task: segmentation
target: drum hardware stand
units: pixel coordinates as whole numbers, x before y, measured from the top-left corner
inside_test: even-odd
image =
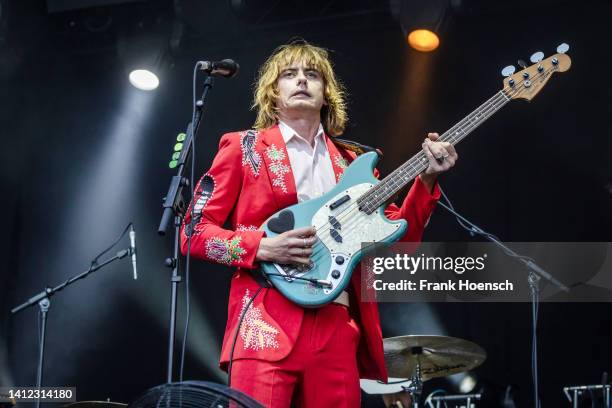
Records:
[[[422,378],[420,358],[419,356],[423,353],[422,347],[411,347],[411,353],[417,356],[417,362],[415,368],[414,375],[409,379],[411,383],[409,386],[401,386],[404,390],[412,395],[413,408],[420,408],[420,401],[423,388],[423,383]]]
[[[164,209],[158,230],[158,234],[164,236],[169,228],[170,221],[174,220],[175,231],[173,257],[165,259],[165,266],[172,268],[171,283],[171,301],[167,369],[167,383],[173,383],[173,369],[176,323],[178,292],[178,284],[182,279],[179,273],[179,266],[180,230],[186,209],[182,193],[184,187],[190,186],[190,180],[185,176],[186,168],[185,164],[191,155],[193,146],[201,121],[204,103],[209,91],[214,86],[213,77],[209,75],[205,79],[203,92],[201,98],[195,102],[195,109],[192,121],[187,125],[186,135],[177,165],[177,174],[171,180],[170,185],[163,204]]]
[[[578,408],[581,396],[584,394],[584,391],[602,390],[603,398],[603,408],[611,408],[612,404],[611,397],[611,393],[612,385],[606,384],[598,384],[594,385],[572,386],[563,388],[564,393],[572,405],[572,408]]]
[[[540,408],[537,351],[537,319],[539,299],[539,281],[543,278],[547,281],[552,283],[565,292],[569,292],[569,288],[560,282],[549,273],[536,264],[533,260],[525,256],[520,255],[512,250],[503,243],[495,236],[485,231],[455,211],[450,202],[444,193],[442,193],[447,200],[449,205],[439,202],[437,203],[454,215],[461,226],[473,235],[476,234],[484,237],[495,244],[507,255],[522,262],[528,268],[528,282],[530,287],[532,308],[532,369],[534,390],[534,408]]]
[[[472,408],[472,400],[479,400],[482,398],[482,394],[478,393],[476,394],[468,394],[452,395],[448,395],[432,396],[429,400],[436,403],[435,408],[441,408],[441,402],[458,401],[460,402],[465,401],[466,403],[466,408]]]
[[[44,357],[45,347],[46,333],[47,315],[51,305],[51,297],[56,293],[75,282],[86,277],[92,273],[117,260],[125,257],[131,254],[131,249],[125,249],[116,253],[116,255],[101,263],[93,262],[88,270],[72,277],[55,287],[47,287],[42,291],[32,297],[27,301],[11,310],[11,314],[15,314],[35,304],[39,305],[40,326],[39,349],[39,354],[37,370],[37,380],[36,387],[40,390],[42,386]],[[40,395],[36,402],[36,408],[40,408]]]

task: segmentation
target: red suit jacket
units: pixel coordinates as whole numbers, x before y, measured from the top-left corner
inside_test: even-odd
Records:
[[[255,260],[260,240],[265,235],[258,227],[274,213],[297,202],[296,188],[285,144],[279,129],[275,127],[259,132],[252,130],[225,134],[220,141],[218,152],[209,171],[201,178],[196,187],[191,253],[193,257],[237,267],[232,279],[228,309],[228,318],[222,348],[220,366],[226,370],[238,321],[248,302],[260,286],[247,270],[257,268]],[[284,298],[274,287],[262,290],[246,312],[234,350],[233,359],[253,358],[274,361],[281,360],[290,353],[299,333],[304,309]],[[360,272],[358,267],[351,278],[351,315],[358,322],[362,333],[357,356],[361,378],[388,380],[383,354],[382,337],[377,304],[373,302],[361,302],[361,285]],[[408,231],[402,241],[420,241],[424,228],[440,195],[437,186],[432,194],[417,177],[401,207],[392,204],[384,211],[389,219],[405,218],[409,224]],[[356,157],[355,153],[338,147],[325,135],[328,149],[337,181],[349,163]],[[187,251],[187,234],[189,230],[191,211],[190,207],[181,232],[181,248],[184,255]]]

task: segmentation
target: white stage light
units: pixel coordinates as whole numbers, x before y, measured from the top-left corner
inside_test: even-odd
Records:
[[[132,85],[137,88],[143,90],[148,91],[156,89],[159,85],[159,80],[157,76],[151,71],[142,69],[132,71],[129,75],[129,80]]]

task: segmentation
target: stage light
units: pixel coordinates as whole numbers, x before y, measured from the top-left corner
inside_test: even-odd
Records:
[[[108,240],[116,235],[118,230],[129,221],[135,219],[139,211],[135,203],[139,196],[133,188],[141,182],[140,173],[144,167],[147,159],[142,153],[142,145],[146,143],[147,127],[151,118],[152,108],[156,94],[140,92],[127,86],[122,95],[117,98],[118,102],[106,119],[107,126],[99,131],[104,135],[87,162],[81,166],[82,180],[72,193],[76,197],[71,204],[75,205],[66,209],[70,221],[65,224],[64,237],[81,237],[67,242],[65,259],[71,259],[71,253],[75,251],[93,254],[106,245]],[[99,275],[96,279],[100,280],[104,276],[110,275]]]
[[[466,374],[464,378],[460,380],[459,387],[459,391],[464,394],[466,394],[472,392],[475,388],[477,384],[477,379],[471,374]]]
[[[431,52],[439,47],[441,35],[444,32],[450,16],[450,12],[448,0],[398,0],[391,3],[391,12],[394,17],[400,24],[405,38],[410,47],[421,52]]]
[[[438,47],[440,42],[439,38],[435,32],[425,29],[417,29],[409,33],[407,40],[410,46],[414,49],[423,52],[429,52],[434,50]]]
[[[152,72],[148,70],[144,69],[138,69],[132,71],[129,75],[129,80],[132,85],[137,88],[142,90],[149,91],[156,89],[159,85],[159,80],[157,76]]]

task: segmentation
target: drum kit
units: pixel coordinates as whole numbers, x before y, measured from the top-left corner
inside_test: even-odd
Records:
[[[423,382],[436,378],[445,377],[474,369],[483,363],[486,358],[486,351],[475,343],[462,339],[447,336],[427,335],[407,335],[384,339],[384,352],[389,378],[387,383],[374,380],[361,380],[361,387],[367,394],[382,394],[386,407],[405,408],[412,407],[417,408],[421,406],[421,396],[423,388]],[[441,402],[453,401],[470,408],[474,406],[472,402],[480,399],[480,394],[463,394],[433,397],[428,404],[437,408]]]
[[[470,341],[453,337],[437,335],[407,335],[383,339],[384,353],[389,377],[387,382],[365,379],[360,380],[361,389],[368,394],[378,394],[382,396],[386,407],[394,408],[423,407],[422,401],[423,383],[431,379],[447,377],[456,374],[473,370],[484,362],[487,356],[486,351],[478,345]],[[424,403],[428,408],[455,407],[475,408],[477,403],[482,397],[481,393],[434,395],[432,393]],[[604,396],[604,407],[609,408],[612,385],[607,385],[607,379],[603,385],[567,387],[564,390],[573,407],[579,407],[580,396],[589,390],[596,389],[602,391]],[[65,408],[125,408],[129,405],[105,401],[83,401],[65,405]]]
[[[424,382],[436,378],[445,377],[474,369],[483,363],[487,357],[484,349],[475,343],[465,340],[448,336],[426,335],[408,335],[384,339],[384,351],[386,364],[388,369],[389,379],[386,384],[380,381],[361,379],[361,387],[367,394],[381,394],[387,407],[402,408],[412,407],[417,408],[421,406],[421,396]],[[439,396],[430,399],[430,407],[439,408],[441,402],[461,403],[467,407],[475,407],[471,402],[480,399],[480,394],[463,394]],[[121,404],[108,401],[83,401],[65,405],[65,408],[126,408],[127,404]]]

